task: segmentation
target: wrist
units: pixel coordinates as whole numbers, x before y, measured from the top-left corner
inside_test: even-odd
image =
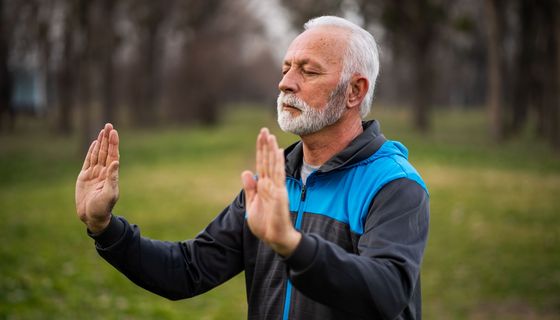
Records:
[[[86,224],[87,228],[91,233],[96,234],[102,233],[108,226],[111,220],[111,218],[112,214],[109,214],[105,219],[97,221],[88,221]]]
[[[289,257],[296,249],[300,242],[302,237],[301,233],[294,229],[291,230],[282,242],[278,243],[271,243],[270,245],[273,250],[278,254],[283,257]]]

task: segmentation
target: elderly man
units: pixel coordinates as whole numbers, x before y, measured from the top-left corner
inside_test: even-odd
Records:
[[[278,121],[281,128],[300,136],[302,140],[284,150],[279,148],[275,137],[265,127],[258,134],[256,146],[256,173],[242,172],[243,191],[194,239],[175,243],[151,240],[141,236],[138,227],[111,213],[118,196],[119,141],[117,131],[108,123],[90,147],[76,185],[77,214],[86,225],[100,255],[139,286],[170,299],[182,299],[205,292],[245,270],[249,319],[421,319],[420,266],[428,233],[429,205],[427,189],[420,176],[407,160],[407,149],[401,144],[384,138],[376,121],[361,122],[369,112],[378,70],[378,55],[375,40],[367,31],[343,19],[335,17],[321,17],[306,22],[305,29],[290,45],[283,62],[283,78],[279,84]]]

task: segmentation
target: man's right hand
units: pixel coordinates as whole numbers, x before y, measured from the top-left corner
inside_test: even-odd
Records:
[[[76,183],[75,197],[77,214],[81,221],[84,222],[89,230],[94,233],[98,233],[104,230],[110,222],[111,216],[111,211],[118,199],[119,195],[118,180],[119,158],[119,138],[117,132],[109,122],[100,132],[98,138],[91,144],[85,159],[83,166]]]

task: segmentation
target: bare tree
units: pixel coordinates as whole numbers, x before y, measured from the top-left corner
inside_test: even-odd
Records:
[[[76,31],[79,42],[76,47],[76,58],[74,66],[76,71],[77,77],[79,100],[78,104],[81,110],[80,114],[81,118],[80,125],[80,144],[82,152],[87,151],[91,139],[94,134],[92,129],[93,127],[91,122],[92,114],[92,109],[91,64],[92,57],[91,52],[91,29],[90,12],[92,4],[92,0],[78,0],[76,10],[77,18]]]
[[[261,60],[246,61],[245,53],[247,40],[258,37],[263,32],[260,24],[248,10],[246,1],[239,1],[233,2],[213,0],[193,3],[181,2],[178,11],[186,13],[177,20],[177,28],[183,35],[184,44],[182,57],[171,82],[173,89],[169,114],[172,121],[184,123],[197,122],[207,125],[212,125],[218,122],[222,105],[237,95],[232,91],[249,90],[263,90],[262,84],[249,88],[242,86],[243,82],[250,82],[254,74],[247,72],[256,68],[255,63],[271,61]],[[269,65],[260,66],[269,69]]]
[[[504,136],[503,102],[502,95],[503,88],[504,60],[504,55],[502,46],[503,32],[502,9],[503,11],[502,1],[498,0],[486,0],[485,5],[488,29],[488,72],[489,76],[488,99],[488,109],[490,121],[490,131],[493,138],[498,141],[502,140]]]
[[[560,118],[559,105],[560,101],[558,48],[559,44],[558,23],[559,6],[557,2],[545,0],[536,1],[522,0],[515,2],[496,1],[487,1],[486,9],[488,18],[488,33],[490,84],[489,103],[493,135],[498,140],[519,134],[532,115],[536,115],[536,134],[545,139],[558,149]],[[508,40],[510,49],[508,53],[503,49]]]
[[[554,12],[555,21],[553,37],[553,42],[555,46],[556,60],[556,70],[550,72],[556,72],[556,87],[552,87],[551,90],[556,93],[556,100],[555,105],[551,105],[555,110],[555,119],[553,119],[556,123],[552,125],[553,130],[552,136],[553,144],[556,150],[560,150],[560,95],[560,30],[560,5],[556,1],[556,5],[553,12]]]
[[[75,13],[77,9],[74,3],[67,1],[64,7],[64,17],[63,28],[62,45],[63,49],[62,54],[62,62],[59,67],[58,74],[57,88],[58,102],[59,109],[57,123],[57,131],[66,135],[72,131],[72,114],[76,87],[75,82],[77,79],[74,70],[76,61],[74,51],[75,47],[74,32],[74,28],[77,23],[77,18]]]
[[[114,55],[116,44],[116,36],[114,27],[115,7],[118,3],[118,1],[112,0],[103,0],[101,3],[101,18],[102,16],[100,27],[101,31],[98,33],[101,37],[100,41],[101,61],[102,67],[99,69],[102,70],[102,106],[103,110],[102,117],[102,122],[115,122],[116,118],[116,107],[117,107],[114,90],[115,84],[115,78]]]
[[[143,1],[132,1],[128,2],[128,10],[136,27],[139,38],[139,53],[137,57],[136,70],[136,74],[131,84],[132,90],[132,119],[137,126],[152,126],[157,123],[158,119],[156,111],[160,89],[161,56],[162,56],[163,45],[161,35],[161,30],[164,20],[173,8],[169,2],[161,1],[141,0]]]
[[[410,69],[410,87],[412,91],[411,101],[413,116],[413,126],[423,132],[430,130],[431,124],[430,119],[436,80],[433,57],[434,47],[438,40],[438,31],[442,26],[446,17],[446,9],[443,4],[432,0],[423,0],[404,4],[398,1],[382,1],[381,21],[388,33],[388,40],[391,44],[393,51],[398,53],[400,57],[405,59]],[[362,1],[362,7],[371,7],[366,0]]]
[[[13,108],[11,105],[12,79],[11,75],[8,69],[8,49],[10,45],[9,42],[9,34],[12,34],[7,30],[8,26],[5,17],[5,4],[6,0],[0,0],[0,131],[4,125],[4,117],[7,116],[9,121],[8,127],[13,130],[14,114]]]
[[[560,93],[559,88],[560,82],[558,70],[560,63],[558,57],[559,45],[558,22],[560,11],[560,6],[557,1],[547,1],[541,0],[536,3],[541,14],[542,34],[542,49],[543,57],[542,62],[543,66],[540,70],[543,87],[542,110],[539,120],[543,135],[556,149],[560,150]]]
[[[534,18],[535,16],[534,7],[531,0],[520,0],[517,12],[519,20],[520,29],[517,35],[519,40],[517,43],[518,47],[514,57],[514,61],[511,73],[513,77],[511,100],[511,115],[508,120],[505,129],[505,133],[507,137],[517,134],[526,125],[529,114],[529,107],[531,103],[531,87],[534,86],[535,79],[532,70],[532,58],[534,55],[533,36],[535,33],[535,23]],[[494,45],[499,46],[499,44]]]

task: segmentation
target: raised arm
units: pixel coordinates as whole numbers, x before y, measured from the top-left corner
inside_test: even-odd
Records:
[[[77,179],[75,193],[76,209],[78,217],[84,222],[89,230],[94,233],[100,232],[106,228],[110,221],[111,215],[111,211],[118,199],[119,195],[118,180],[119,158],[119,140],[117,132],[109,122],[100,132],[97,139],[93,141],[89,148],[81,170]]]
[[[97,251],[101,256],[136,284],[152,292],[170,299],[180,299],[190,297],[205,292],[231,278],[243,270],[244,202],[242,193],[194,239],[178,242],[154,240],[141,236],[140,227],[129,223],[122,217],[110,214],[118,198],[119,138],[111,124],[106,124],[90,147],[76,184],[76,205],[78,216],[88,226],[88,233],[95,241]]]
[[[252,233],[267,244],[277,253],[285,257],[290,255],[296,248],[301,238],[301,234],[292,226],[289,214],[288,203],[288,196],[285,184],[285,174],[283,150],[279,148],[275,136],[269,133],[268,129],[263,128],[257,137],[256,148],[256,164],[258,179],[254,179],[254,174],[249,171],[242,172],[242,180],[246,197],[247,222]]]

